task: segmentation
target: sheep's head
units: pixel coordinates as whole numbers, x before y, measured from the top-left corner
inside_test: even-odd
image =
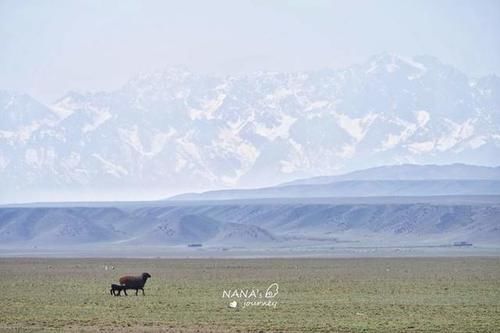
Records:
[[[143,280],[145,281],[149,278],[151,278],[151,275],[148,273],[143,273],[142,276]]]

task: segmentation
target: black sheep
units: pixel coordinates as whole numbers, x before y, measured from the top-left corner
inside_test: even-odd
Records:
[[[116,284],[111,284],[110,294],[116,296],[121,296],[121,291],[124,291],[125,296],[128,296],[126,290],[125,286],[123,286]],[[118,295],[117,293],[118,291]]]
[[[148,278],[151,278],[151,275],[148,273],[142,273],[142,275],[140,276],[125,276],[120,278],[119,281],[121,285],[122,286],[126,289],[135,289],[136,291],[136,295],[138,295],[138,290],[141,289],[144,296],[144,286]]]

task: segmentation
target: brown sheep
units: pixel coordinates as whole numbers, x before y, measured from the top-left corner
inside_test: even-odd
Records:
[[[138,295],[138,289],[142,290],[143,296],[145,295],[144,292],[144,286],[148,278],[151,278],[151,275],[148,273],[142,273],[142,275],[140,276],[125,276],[120,278],[119,281],[122,286],[126,289],[135,289],[136,291],[136,295]]]

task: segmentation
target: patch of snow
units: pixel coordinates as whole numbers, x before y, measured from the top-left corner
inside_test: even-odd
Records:
[[[58,102],[50,107],[50,110],[58,116],[61,120],[66,118],[68,117],[76,111],[74,110],[78,107],[74,102],[72,98],[68,96]]]
[[[412,58],[402,56],[398,56],[399,59],[409,65],[418,69],[423,72],[426,72],[427,70],[426,66],[413,60]]]
[[[134,125],[131,129],[123,128],[118,130],[120,137],[124,142],[130,146],[137,152],[146,157],[151,158],[155,156],[161,152],[166,144],[170,138],[174,137],[177,132],[173,129],[171,127],[167,133],[161,132],[156,132],[153,136],[150,143],[150,147],[149,151],[145,149],[140,137],[139,133],[139,129],[137,125]]]
[[[90,109],[95,116],[92,123],[88,123],[84,125],[82,129],[83,133],[87,133],[93,131],[103,124],[112,117],[111,113],[109,112],[109,108],[103,110],[96,108],[93,107]]]
[[[129,174],[126,168],[123,167],[119,165],[109,161],[105,159],[98,154],[93,153],[92,156],[99,160],[102,164],[102,166],[105,172],[112,175],[117,178],[120,178],[121,176],[125,176]]]
[[[324,100],[320,100],[322,101],[316,101],[309,104],[304,110],[305,112],[310,111],[314,109],[318,109],[323,108],[329,105],[330,103],[331,102]]]
[[[418,70],[413,74],[408,76],[409,81],[410,80],[414,80],[419,78],[423,76],[427,71],[427,70],[426,66],[420,63],[416,62],[411,58],[410,58],[399,56],[399,59],[408,65]]]
[[[429,152],[433,150],[436,144],[432,141],[426,141],[424,142],[417,142],[409,144],[408,147],[411,152],[415,154],[419,154]]]
[[[397,64],[391,63],[392,64],[387,64],[386,67],[386,71],[390,73],[392,73],[399,69],[399,66]]]
[[[291,127],[298,119],[285,114],[281,114],[281,120],[278,126],[271,127],[267,127],[260,123],[255,123],[255,128],[256,126],[255,132],[258,134],[267,138],[271,141],[273,141],[277,138],[281,138],[286,139],[289,137],[289,131]]]
[[[140,152],[144,151],[140,140],[138,127],[139,126],[135,125],[130,129],[126,128],[122,128],[118,129],[118,132],[121,139],[127,144],[132,147],[135,151]]]
[[[172,138],[177,132],[173,129],[171,127],[167,133],[161,132],[155,134],[151,142],[150,151],[146,152],[143,152],[143,156],[144,155],[148,157],[152,157],[160,153],[163,149],[165,145],[171,137]]]
[[[358,142],[359,142],[363,139],[372,123],[378,116],[377,114],[369,113],[365,117],[359,118],[351,118],[344,114],[334,113],[335,116],[340,127],[345,131]]]
[[[303,147],[301,144],[292,139],[288,141],[292,149],[288,152],[288,159],[279,161],[280,169],[283,173],[288,174],[301,170],[309,169],[310,164]]]
[[[192,108],[188,111],[189,115],[192,120],[199,119],[206,119],[208,120],[215,119],[215,113],[223,104],[227,94],[219,93],[215,99],[211,99],[203,100],[201,104],[201,109],[196,109]]]
[[[416,113],[417,123],[408,122],[400,118],[396,118],[393,122],[402,127],[404,129],[398,134],[389,133],[383,142],[379,151],[384,151],[393,148],[399,144],[405,142],[417,132],[418,128],[422,128],[426,125],[430,118],[429,112],[423,111],[417,111]]]
[[[267,94],[265,98],[269,100],[279,101],[280,100],[286,97],[294,94],[293,90],[284,88],[279,88],[275,90],[273,94]]]
[[[436,148],[440,151],[445,151],[453,147],[460,142],[471,137],[474,133],[474,119],[469,119],[461,124],[456,123],[448,119],[445,119],[448,124],[450,131],[441,136],[437,141]]]
[[[380,69],[379,65],[382,65],[386,72],[391,73],[395,72],[401,68],[401,65],[406,65],[412,67],[416,72],[408,76],[408,80],[413,80],[422,76],[428,69],[422,64],[415,61],[411,58],[394,55],[389,55],[386,57],[382,58],[384,63],[381,64],[380,61],[375,60],[370,63],[370,67],[367,69],[365,73],[368,74],[376,72]]]
[[[253,163],[257,159],[258,155],[258,151],[251,143],[244,140],[237,135],[233,130],[229,129],[223,129],[218,133],[218,138],[217,145],[220,145],[220,147],[230,152],[236,152],[242,161]]]
[[[192,131],[188,131],[183,137],[177,139],[176,142],[178,145],[181,151],[185,156],[190,157],[190,160],[196,162],[201,162],[202,158],[197,146],[189,139],[192,137],[193,133]]]
[[[236,185],[242,176],[252,168],[260,153],[256,147],[252,143],[242,139],[238,134],[237,130],[230,127],[226,127],[221,129],[218,133],[217,140],[212,143],[212,149],[225,155],[231,155],[239,161],[241,167],[231,170],[232,176],[225,175],[221,176],[222,182],[226,185]]]
[[[423,127],[428,123],[430,119],[430,115],[429,112],[422,110],[418,111],[416,111],[416,115],[417,121],[419,127]]]
[[[14,131],[10,131],[0,130],[0,138],[13,140],[12,141],[14,142],[25,143],[31,138],[32,134],[36,131],[41,127],[41,123],[37,122],[32,122],[30,125],[24,126]]]
[[[15,135],[15,133],[11,131],[0,130],[0,139],[10,139],[14,137]]]
[[[50,167],[54,166],[57,156],[55,150],[51,147],[48,148],[41,148],[37,150],[33,148],[30,148],[25,151],[25,160],[26,164],[36,168],[40,168],[45,166]]]
[[[478,148],[487,143],[487,138],[484,136],[476,136],[469,140],[468,144],[470,148],[474,149]]]

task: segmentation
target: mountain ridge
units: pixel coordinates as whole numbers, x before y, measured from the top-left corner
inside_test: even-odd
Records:
[[[166,249],[185,248],[192,244],[215,249],[223,247],[257,249],[301,248],[305,250],[323,245],[328,252],[340,242],[354,242],[360,246],[424,245],[428,246],[449,245],[456,241],[467,241],[489,246],[497,246],[500,235],[499,221],[500,203],[410,203],[366,203],[353,201],[349,203],[332,202],[304,203],[297,202],[265,203],[250,202],[246,203],[225,202],[220,205],[164,203],[155,206],[131,207],[36,207],[0,208],[0,249],[20,249],[69,248],[75,253],[88,246],[113,249],[134,248],[146,246]]]
[[[433,164],[422,165],[408,164],[381,166],[360,170],[356,170],[345,174],[329,176],[322,176],[296,180],[278,185],[282,186],[304,184],[326,184],[330,182],[344,180],[430,180],[434,179],[449,180],[475,180],[500,179],[500,166],[493,167],[472,165],[461,163],[454,163],[452,164],[443,164],[439,165]]]
[[[460,164],[438,165],[419,165],[405,164],[401,165],[383,166],[354,171],[349,173],[335,176],[324,176],[298,180],[270,187],[251,189],[218,190],[199,193],[189,193],[173,196],[168,200],[224,200],[247,199],[280,198],[317,198],[340,197],[365,197],[420,196],[473,195],[500,195],[500,167],[489,167]]]
[[[85,93],[73,92],[62,97],[53,105],[45,106],[18,95],[0,93],[0,178],[9,191],[0,194],[0,202],[40,200],[50,188],[54,194],[75,191],[64,196],[78,198],[78,191],[88,190],[96,195],[109,192],[130,199],[146,191],[157,193],[200,191],[212,188],[261,187],[313,176],[363,168],[367,166],[407,163],[420,164],[454,162],[497,166],[500,147],[500,80],[495,76],[471,78],[454,68],[429,57],[404,58],[393,55],[378,55],[363,63],[346,68],[299,72],[261,72],[245,75],[223,76],[193,73],[183,68],[139,75],[115,91]],[[121,199],[112,194],[105,198]]]

